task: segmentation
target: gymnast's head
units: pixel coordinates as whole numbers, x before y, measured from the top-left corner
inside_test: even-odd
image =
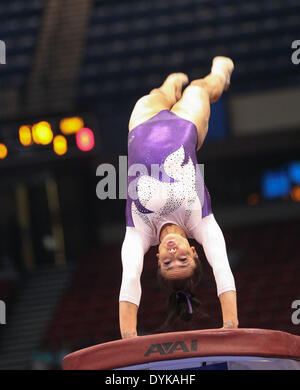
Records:
[[[195,297],[195,293],[196,287],[200,281],[202,276],[202,266],[194,246],[190,246],[189,241],[181,234],[171,233],[166,235],[162,238],[158,248],[157,258],[158,262],[158,270],[157,274],[158,280],[169,292],[169,316],[168,321],[169,326],[177,316],[186,321],[191,319],[192,315],[199,306],[199,302]]]
[[[158,270],[160,278],[164,279],[166,280],[164,284],[172,284],[172,281],[178,280],[178,284],[184,284],[183,280],[190,280],[200,266],[199,258],[194,246],[190,246],[189,241],[179,233],[171,233],[164,236],[159,245],[157,254],[156,254],[158,261]]]

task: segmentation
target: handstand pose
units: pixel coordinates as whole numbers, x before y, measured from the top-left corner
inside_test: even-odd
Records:
[[[231,74],[234,67],[231,59],[224,57],[214,57],[210,74],[204,78],[195,80],[188,85],[188,77],[182,73],[176,73],[169,75],[160,88],[154,89],[136,103],[130,118],[128,140],[128,182],[126,212],[126,231],[121,252],[123,271],[121,289],[119,299],[119,311],[120,329],[122,338],[137,336],[137,314],[141,296],[141,285],[140,281],[143,265],[144,256],[150,247],[158,245],[157,261],[159,277],[171,293],[169,301],[179,316],[184,318],[198,305],[194,295],[195,287],[199,278],[201,265],[195,248],[190,246],[188,239],[192,238],[202,245],[207,259],[213,270],[222,311],[223,328],[238,328],[235,282],[229,264],[223,234],[212,213],[209,193],[205,185],[197,161],[196,153],[201,147],[207,133],[210,114],[210,103],[215,103],[229,86]],[[140,172],[138,177],[133,176],[137,167]],[[153,167],[159,167],[160,171],[153,174]]]

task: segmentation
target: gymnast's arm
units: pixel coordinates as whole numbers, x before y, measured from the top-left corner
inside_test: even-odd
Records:
[[[201,221],[197,226],[194,237],[198,242],[202,244],[206,257],[213,270],[217,288],[217,293],[219,298],[222,311],[223,323],[223,328],[238,328],[238,321],[236,295],[235,281],[230,267],[227,255],[226,246],[223,234],[218,224],[215,219],[213,214],[210,214],[202,219]]]
[[[135,228],[130,227],[126,227],[125,237],[122,245],[121,254],[123,271],[122,274],[122,280],[119,298],[119,314],[120,330],[122,338],[137,337],[137,315],[141,297],[141,286],[140,279],[143,267],[144,254],[146,253],[150,246],[142,236],[137,232]]]

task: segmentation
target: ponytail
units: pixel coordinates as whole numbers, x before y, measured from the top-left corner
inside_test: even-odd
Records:
[[[199,314],[200,302],[196,297],[195,290],[202,277],[202,266],[198,257],[194,257],[194,259],[196,266],[191,277],[184,279],[168,279],[163,277],[159,266],[157,276],[160,283],[162,285],[168,289],[170,293],[168,300],[168,316],[165,322],[158,330],[159,331],[171,327],[178,318],[186,323]]]
[[[196,298],[194,294],[189,291],[179,290],[179,291],[171,293],[168,300],[169,316],[167,320],[167,325],[171,325],[174,320],[178,317],[186,322],[190,321],[200,305],[200,302]]]

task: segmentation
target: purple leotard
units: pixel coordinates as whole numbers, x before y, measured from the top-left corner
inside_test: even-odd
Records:
[[[195,168],[196,178],[196,184],[195,188],[202,207],[202,218],[212,213],[210,197],[209,193],[204,183],[202,175],[198,166],[196,152],[198,139],[196,126],[191,122],[181,118],[175,114],[168,110],[163,110],[148,120],[131,130],[128,135],[128,168],[135,164],[143,164],[147,169],[149,176],[151,172],[151,164],[158,164],[166,174],[163,165],[167,157],[176,151],[183,147],[184,151],[184,158],[182,166],[184,166],[190,158]],[[132,203],[134,203],[138,211],[146,215],[154,212],[150,210],[140,203],[140,199],[132,199],[128,192],[129,187],[132,180],[136,180],[137,176],[128,176],[126,212],[126,226],[135,226],[132,213]],[[160,174],[159,180],[164,182],[166,177],[169,183],[177,182],[174,178]],[[165,214],[168,212],[165,207]]]

